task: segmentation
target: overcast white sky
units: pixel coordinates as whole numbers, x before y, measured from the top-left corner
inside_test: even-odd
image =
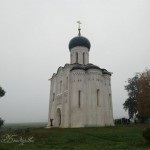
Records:
[[[141,72],[150,65],[150,0],[0,0],[0,84],[7,92],[5,96],[0,99],[0,116],[7,122],[30,122],[47,121],[48,115],[49,91],[50,89],[48,80],[54,72],[56,72],[58,67],[70,62],[68,44],[71,38],[77,35],[77,26],[76,21],[79,20],[82,22],[81,30],[81,34],[89,39],[91,43],[90,59],[90,63],[92,63],[113,72],[112,79],[112,88],[113,104],[114,118],[125,117],[127,116],[122,105],[127,97],[127,94],[124,87],[128,78],[133,76],[136,72]]]

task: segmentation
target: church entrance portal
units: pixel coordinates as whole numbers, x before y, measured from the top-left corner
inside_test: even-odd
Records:
[[[56,117],[57,120],[57,126],[59,127],[61,124],[61,112],[60,108],[58,108],[56,114],[57,119]]]

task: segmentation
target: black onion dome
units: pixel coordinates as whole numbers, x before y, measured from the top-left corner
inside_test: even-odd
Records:
[[[82,36],[77,36],[73,38],[72,38],[69,43],[69,50],[70,50],[75,47],[78,46],[86,47],[90,50],[91,45],[89,40],[86,38]]]

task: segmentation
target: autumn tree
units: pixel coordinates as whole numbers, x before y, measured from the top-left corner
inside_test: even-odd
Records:
[[[3,88],[1,86],[0,89],[0,97],[3,97],[5,94],[5,92]],[[5,121],[0,118],[0,128],[3,126],[4,122]]]
[[[5,92],[1,86],[0,88],[0,97],[3,97],[5,94]]]
[[[128,84],[125,86],[125,89],[128,93],[128,97],[124,103],[123,106],[126,111],[128,111],[129,117],[131,119],[136,115],[137,111],[137,93],[138,91],[137,86],[137,82],[139,78],[137,74],[132,78],[129,78],[128,80]]]
[[[138,91],[137,96],[137,104],[138,118],[142,121],[140,122],[144,122],[150,117],[150,70],[148,71],[149,70],[145,70],[142,74],[139,75],[139,78],[137,84]]]

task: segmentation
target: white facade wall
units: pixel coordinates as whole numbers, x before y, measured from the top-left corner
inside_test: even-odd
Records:
[[[52,77],[50,81],[51,81],[50,91],[49,110],[48,126],[50,126],[50,119],[54,119],[53,122],[53,126],[58,127],[59,127],[59,120],[57,112],[58,109],[60,109],[61,115],[61,126],[64,127],[70,127],[68,126],[69,118],[69,91],[69,80],[70,66],[65,66],[67,67],[63,68],[58,69],[58,70],[57,74]],[[55,94],[55,99],[54,97]]]
[[[83,127],[84,125],[84,121],[85,117],[84,119],[85,102],[85,86],[84,82],[85,78],[85,71],[83,70],[73,70],[71,73],[71,78],[70,95],[71,117],[71,127]],[[79,91],[80,93],[80,103],[79,100]]]
[[[112,100],[111,88],[110,79],[110,75],[106,75],[102,74],[102,71],[97,69],[90,69],[86,71],[81,69],[70,71],[71,67],[71,65],[68,66],[63,68],[59,69],[57,73],[51,80],[50,100],[49,113],[49,118],[48,127],[50,127],[50,118],[54,119],[53,122],[54,127],[59,127],[59,121],[57,112],[59,108],[61,112],[61,122],[60,127],[91,127],[108,126],[113,125]],[[56,93],[54,101],[53,100],[53,93]],[[61,90],[60,84],[62,80],[62,92]],[[79,102],[79,90],[80,92],[80,105]],[[98,93],[98,97],[97,96]]]

